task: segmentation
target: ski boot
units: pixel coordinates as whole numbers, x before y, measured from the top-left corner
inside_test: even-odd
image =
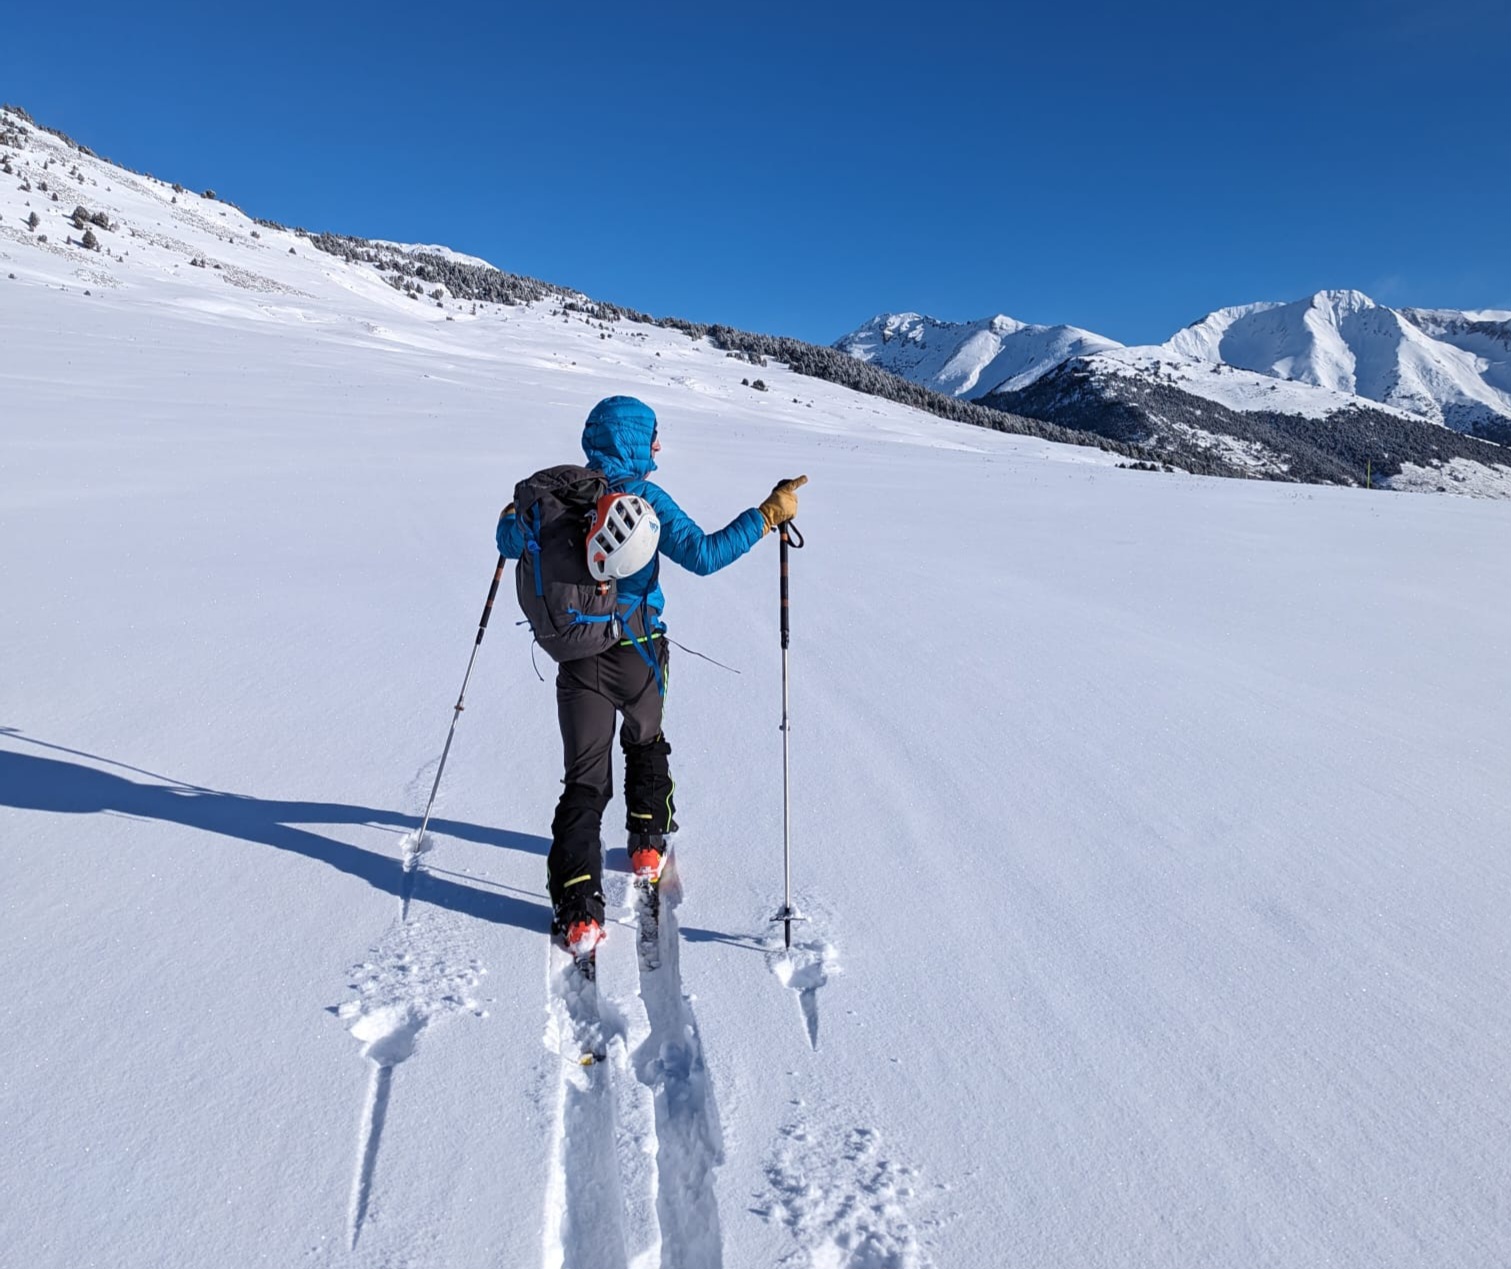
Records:
[[[606,937],[602,896],[596,894],[579,897],[575,896],[563,900],[556,910],[552,925],[552,934],[572,957],[578,968],[587,979],[591,980],[595,977],[597,948]]]
[[[659,883],[667,848],[665,837],[660,834],[632,832],[629,837],[628,847],[631,869],[637,886],[653,886]]]

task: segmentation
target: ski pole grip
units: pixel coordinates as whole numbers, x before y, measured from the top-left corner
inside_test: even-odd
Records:
[[[780,528],[779,550],[780,564],[780,619],[781,647],[785,650],[789,648],[790,638],[790,628],[789,623],[790,601],[789,591],[790,537],[788,524],[784,523]]]
[[[475,642],[475,647],[481,644],[484,635],[500,583],[507,561],[507,557],[500,553],[492,582],[490,586],[480,622]]]

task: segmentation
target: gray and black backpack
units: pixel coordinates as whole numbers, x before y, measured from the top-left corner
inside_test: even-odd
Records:
[[[607,492],[607,481],[601,473],[581,466],[565,465],[545,469],[518,483],[513,496],[517,520],[524,544],[516,572],[516,587],[519,604],[539,646],[557,663],[596,655],[616,644],[623,635],[615,580],[596,581],[588,570],[586,542],[599,498]]]

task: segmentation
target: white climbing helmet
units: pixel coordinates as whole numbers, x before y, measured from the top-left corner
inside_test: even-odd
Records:
[[[621,493],[605,495],[598,500],[595,518],[587,537],[587,562],[590,573],[598,581],[627,578],[640,571],[654,558],[659,540],[660,522],[650,504],[639,496]]]

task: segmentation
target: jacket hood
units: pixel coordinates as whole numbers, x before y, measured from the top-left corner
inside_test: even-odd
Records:
[[[612,486],[643,479],[656,468],[651,449],[657,423],[655,413],[643,401],[627,396],[615,396],[600,401],[591,411],[584,428],[582,446],[589,466],[603,473]]]

